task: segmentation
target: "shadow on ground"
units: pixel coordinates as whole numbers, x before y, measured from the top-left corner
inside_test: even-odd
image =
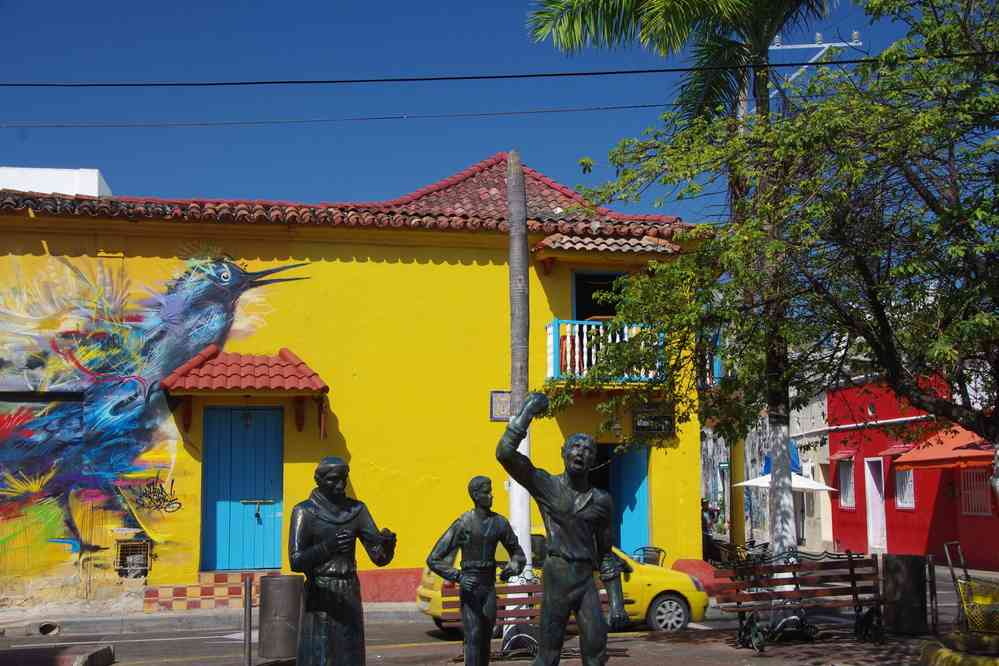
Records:
[[[823,628],[814,642],[790,641],[767,644],[763,656],[772,659],[779,659],[786,663],[804,666],[825,666],[833,662],[855,666],[885,666],[897,664],[912,664],[917,662],[927,637],[903,637],[889,636],[881,643],[860,642],[853,636],[852,627],[848,629],[833,629]],[[650,634],[643,640],[654,643],[666,643],[678,646],[702,647],[725,645],[733,650],[732,657],[748,658],[755,656],[752,650],[736,647],[734,633],[712,631],[688,632],[678,634]]]

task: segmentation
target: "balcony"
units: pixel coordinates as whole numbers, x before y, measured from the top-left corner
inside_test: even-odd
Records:
[[[547,379],[556,380],[584,376],[595,364],[600,349],[605,345],[628,340],[636,335],[639,330],[639,325],[630,326],[613,334],[609,332],[602,321],[588,321],[555,319],[546,326],[547,354]],[[637,382],[649,380],[654,374],[650,371],[643,370],[617,380],[624,382]]]

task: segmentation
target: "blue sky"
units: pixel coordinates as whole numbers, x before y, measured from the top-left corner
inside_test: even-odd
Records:
[[[369,77],[639,68],[683,65],[683,57],[665,60],[636,48],[562,56],[548,43],[533,43],[525,29],[530,2],[317,2],[43,2],[0,0],[0,18],[7,27],[0,49],[0,79],[11,81],[123,80],[206,80]],[[636,135],[656,121],[657,111],[643,110],[478,119],[382,121],[247,128],[60,129],[0,129],[0,166],[100,168],[116,195],[269,199],[311,202],[380,200],[408,193],[502,150],[518,148],[525,163],[570,186],[593,185],[612,176],[606,165],[607,152],[619,138]],[[0,121],[165,121],[243,120],[492,111],[601,105],[668,103],[674,99],[679,74],[606,78],[294,88],[138,89],[0,89]],[[841,1],[829,18],[802,34],[785,35],[785,42],[810,41],[817,30],[829,41],[860,29],[865,51],[876,53],[902,34],[899,25],[871,25],[860,7]],[[694,221],[710,213],[698,201],[667,205],[661,210]],[[581,174],[577,160],[585,155],[596,159],[599,167],[589,176]],[[808,51],[777,53],[775,60],[807,59]],[[627,209],[654,213],[649,202]]]

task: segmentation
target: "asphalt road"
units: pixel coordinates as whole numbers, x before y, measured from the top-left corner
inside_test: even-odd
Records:
[[[229,666],[240,666],[244,665],[242,633],[229,631],[183,632],[73,636],[57,636],[50,639],[30,638],[10,640],[9,647],[48,647],[78,645],[113,645],[117,659],[116,664],[134,666],[159,664]],[[412,645],[454,642],[456,655],[460,649],[460,637],[447,635],[437,630],[431,622],[414,622],[370,623],[365,628],[369,654],[378,649],[398,650]],[[272,660],[255,658],[253,664],[280,663]],[[252,652],[256,655],[256,630]]]

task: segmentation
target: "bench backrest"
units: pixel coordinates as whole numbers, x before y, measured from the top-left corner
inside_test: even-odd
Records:
[[[803,561],[792,564],[746,564],[716,571],[716,579],[722,581],[716,588],[716,599],[721,604],[749,605],[753,607],[765,607],[773,600],[803,601],[814,600],[810,605],[836,607],[880,605],[879,573],[877,558],[851,555],[845,558],[817,561]]]
[[[497,624],[533,623],[540,617],[543,595],[543,586],[540,582],[526,584],[500,584],[496,585],[497,609]],[[441,621],[447,624],[460,622],[460,589],[455,583],[447,582],[442,587],[442,611]],[[598,582],[598,592],[600,596],[602,608],[606,611],[608,604],[607,594],[602,585]],[[574,624],[575,619],[574,615],[568,624]]]

